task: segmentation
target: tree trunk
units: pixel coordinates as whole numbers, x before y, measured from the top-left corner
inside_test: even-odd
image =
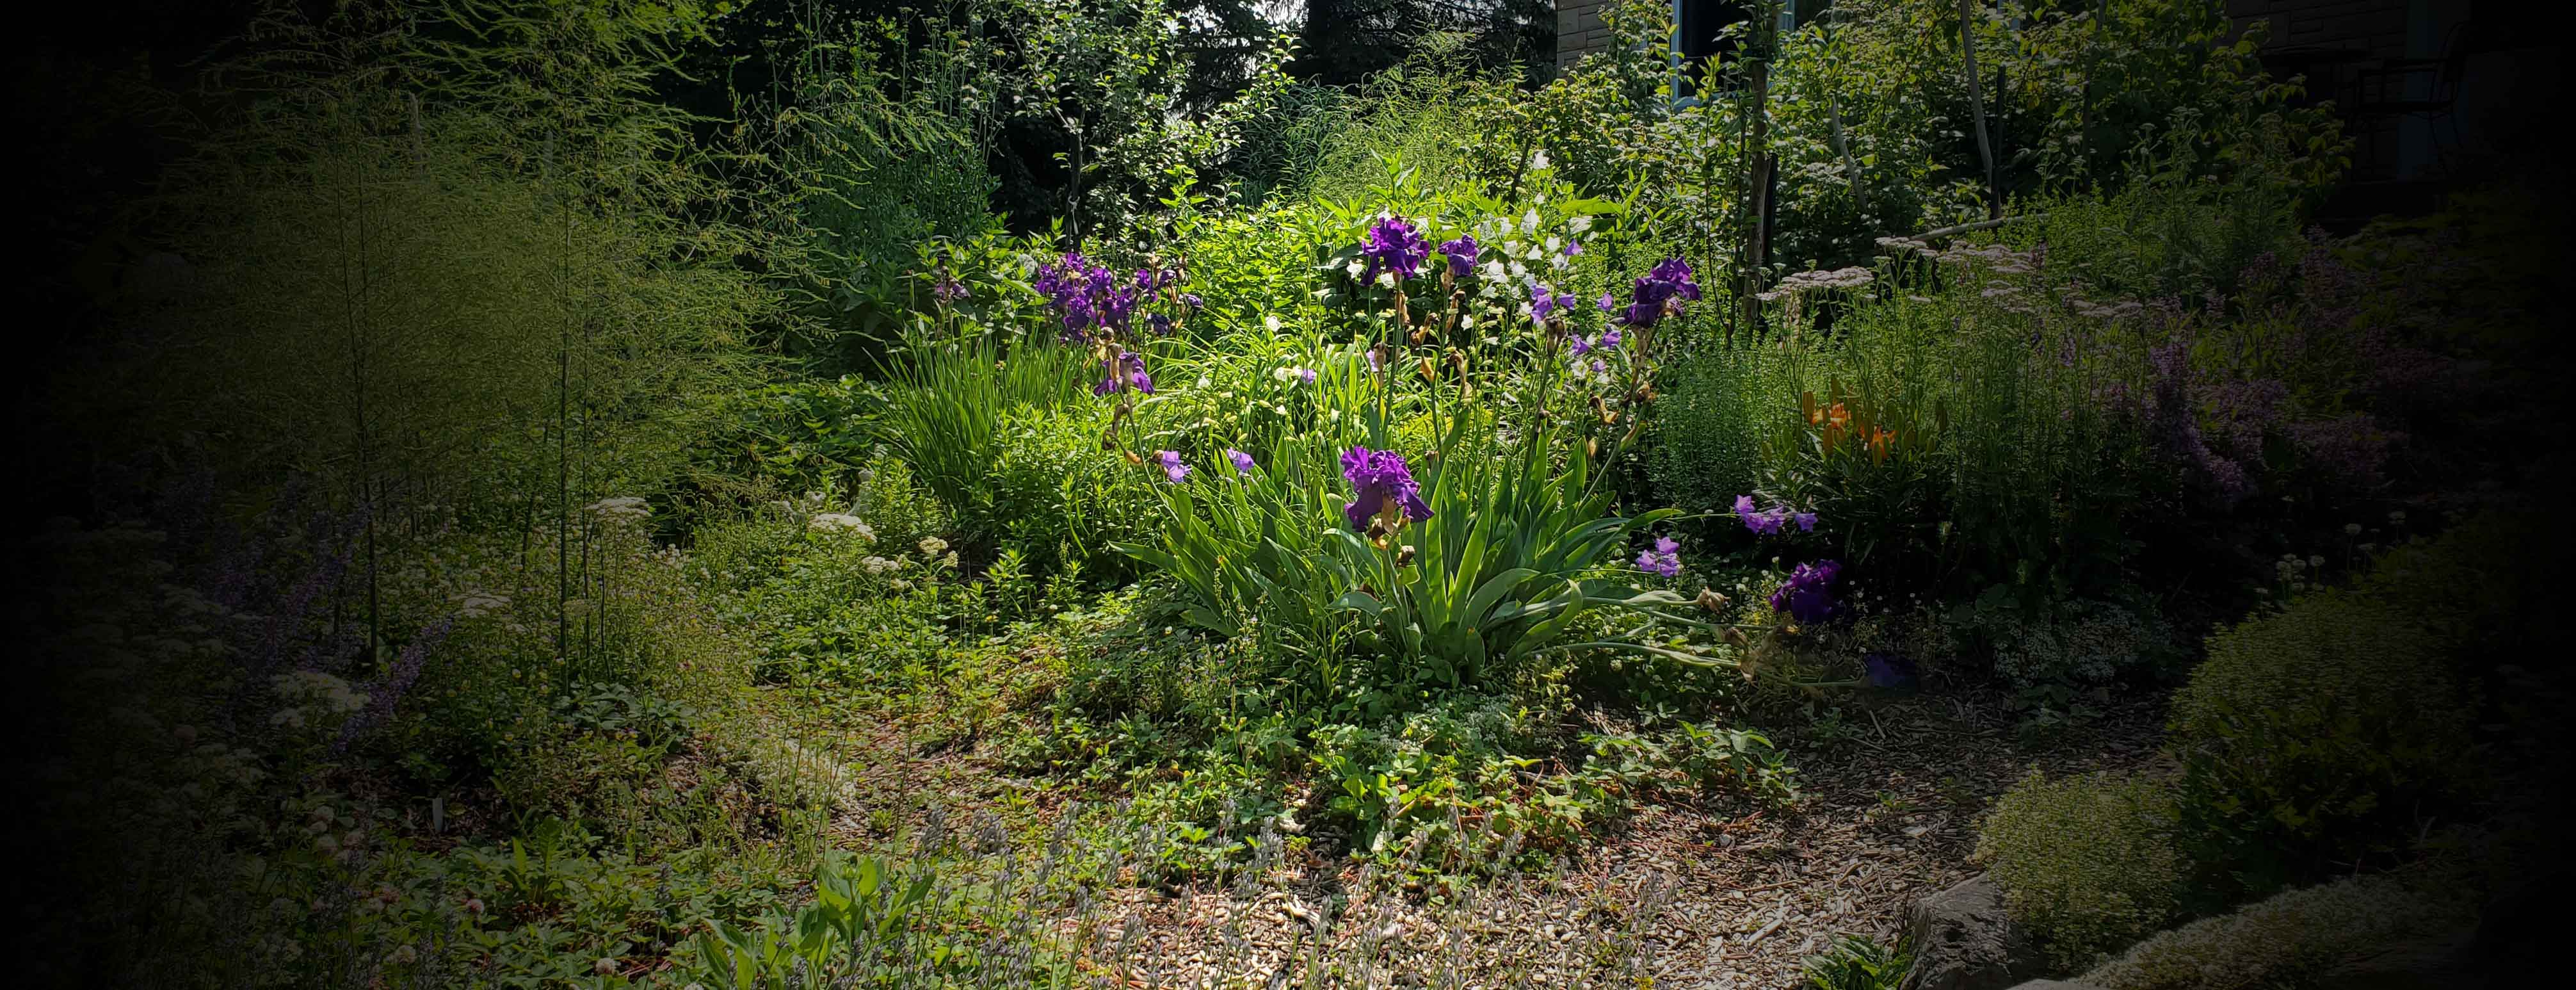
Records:
[[[1985,172],[1989,195],[1988,208],[1989,218],[2000,217],[2002,202],[1992,146],[1989,141],[1973,39],[1973,0],[1959,0],[1959,23],[1964,60],[1964,73],[1971,105],[1971,116],[1978,153]]]

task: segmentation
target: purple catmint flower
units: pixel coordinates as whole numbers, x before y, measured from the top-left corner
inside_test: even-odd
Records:
[[[1429,252],[1429,247],[1413,225],[1399,218],[1381,217],[1370,226],[1360,252],[1367,263],[1362,283],[1373,282],[1381,271],[1393,271],[1400,280],[1415,277]]]
[[[1440,244],[1440,250],[1446,256],[1450,273],[1455,278],[1464,278],[1470,274],[1482,249],[1471,233]]]
[[[451,630],[455,619],[443,618],[424,628],[400,651],[387,675],[367,687],[368,703],[360,713],[343,724],[332,745],[334,754],[344,752],[362,734],[391,715],[396,704],[418,679],[429,653]]]
[[[1775,612],[1786,612],[1800,624],[1813,624],[1833,617],[1839,610],[1831,587],[1839,576],[1840,564],[1835,561],[1828,560],[1796,566],[1788,580],[1782,583],[1768,599]]]
[[[1679,544],[1669,536],[1657,537],[1651,550],[1641,551],[1636,560],[1636,566],[1641,570],[1669,578],[1677,575],[1680,568],[1677,552]]]
[[[1156,456],[1169,482],[1176,484],[1183,482],[1194,469],[1183,462],[1180,453],[1170,450],[1158,451]]]
[[[1141,357],[1132,352],[1121,350],[1117,356],[1103,361],[1103,378],[1094,386],[1094,394],[1099,397],[1130,390],[1149,395],[1154,393],[1154,385]]]
[[[2293,423],[2286,430],[2303,463],[2336,482],[2360,491],[2372,491],[2382,485],[2391,442],[2404,442],[2404,434],[2382,430],[2373,416],[2355,411],[2339,418]]]
[[[1242,476],[1253,473],[1255,466],[1254,459],[1248,454],[1238,449],[1232,448],[1226,448],[1225,455]]]
[[[1403,457],[1391,451],[1372,451],[1364,446],[1354,446],[1341,457],[1345,477],[1354,488],[1354,496],[1344,509],[1347,521],[1356,530],[1364,530],[1370,518],[1383,516],[1391,528],[1405,519],[1419,522],[1432,518],[1432,511],[1419,495],[1419,487]]]

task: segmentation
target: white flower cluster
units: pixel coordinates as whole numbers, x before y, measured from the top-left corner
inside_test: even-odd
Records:
[[[1816,290],[1858,288],[1870,284],[1874,279],[1874,274],[1869,268],[1853,266],[1834,270],[1818,270],[1798,272],[1785,277],[1769,291],[1756,294],[1764,302],[1777,300],[1791,294]]]
[[[343,678],[316,671],[297,671],[271,678],[272,686],[279,695],[295,703],[277,712],[272,718],[272,723],[290,728],[300,728],[317,719],[346,715],[356,711],[368,702],[368,696],[355,692]]]
[[[601,516],[612,519],[640,519],[650,515],[651,511],[643,498],[632,496],[616,496],[602,499],[589,505],[588,510]]]
[[[862,541],[873,543],[877,538],[873,528],[856,516],[844,513],[820,513],[809,519],[809,528],[817,532],[830,533],[847,532],[856,534]]]
[[[900,569],[906,565],[906,559],[899,556],[891,559],[872,555],[862,559],[861,565],[870,575],[880,575]]]

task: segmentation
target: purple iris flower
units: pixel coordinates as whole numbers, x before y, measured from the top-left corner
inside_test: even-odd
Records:
[[[1122,350],[1117,356],[1103,361],[1103,379],[1094,385],[1094,396],[1103,396],[1131,389],[1150,396],[1154,391],[1152,379],[1147,373],[1141,357],[1131,352]]]
[[[1071,252],[1055,263],[1040,263],[1031,285],[1049,300],[1062,319],[1064,339],[1073,343],[1088,342],[1099,328],[1123,328],[1130,322],[1140,298],[1151,290],[1156,278],[1150,271],[1136,272],[1132,286],[1124,284],[1109,268],[1091,263],[1078,252]]]
[[[1781,584],[1768,599],[1775,612],[1787,611],[1798,623],[1809,624],[1820,622],[1837,614],[1838,606],[1831,587],[1838,578],[1840,566],[1838,562],[1827,560],[1796,566],[1788,580]]]
[[[1225,454],[1228,459],[1237,469],[1239,474],[1246,475],[1253,473],[1255,466],[1255,462],[1249,454],[1234,448],[1227,448]]]
[[[1154,313],[1149,316],[1149,325],[1155,334],[1159,336],[1167,336],[1174,330],[1174,324],[1168,315],[1161,313]]]
[[[1170,483],[1182,483],[1193,469],[1181,461],[1181,455],[1171,449],[1157,452],[1157,457]]]
[[[1651,550],[1641,551],[1635,562],[1638,569],[1670,578],[1677,575],[1680,568],[1677,552],[1679,543],[1668,536],[1656,538]]]
[[[1394,271],[1400,280],[1415,276],[1429,253],[1429,247],[1419,233],[1410,223],[1400,219],[1388,217],[1375,221],[1368,230],[1361,252],[1367,263],[1362,282],[1373,282],[1380,271]]]
[[[938,274],[933,286],[933,296],[941,302],[953,302],[965,299],[969,295],[967,287],[950,272],[943,269]]]
[[[1354,496],[1344,509],[1346,518],[1354,530],[1364,530],[1370,517],[1398,515],[1416,522],[1431,519],[1432,511],[1419,495],[1419,487],[1403,457],[1391,451],[1372,451],[1363,446],[1354,446],[1341,457],[1345,477],[1353,486]]]
[[[1695,301],[1701,298],[1701,290],[1692,279],[1692,273],[1686,262],[1677,257],[1666,259],[1653,267],[1648,275],[1635,279],[1632,285],[1633,302],[1621,312],[1619,319],[1630,326],[1650,326],[1663,316],[1677,314],[1685,301]]]
[[[1454,277],[1463,278],[1470,274],[1482,249],[1471,233],[1441,244],[1440,249],[1447,258],[1450,273]]]

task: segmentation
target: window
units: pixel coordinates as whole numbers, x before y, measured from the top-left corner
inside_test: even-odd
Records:
[[[1749,21],[1763,4],[1758,0],[1673,0],[1675,92],[1683,106],[1695,101],[1698,78],[1708,60],[1731,61],[1745,39],[1742,31],[1732,37],[1721,37],[1728,26]],[[1830,0],[1778,0],[1778,27],[1785,33],[1810,22],[1828,6]]]

